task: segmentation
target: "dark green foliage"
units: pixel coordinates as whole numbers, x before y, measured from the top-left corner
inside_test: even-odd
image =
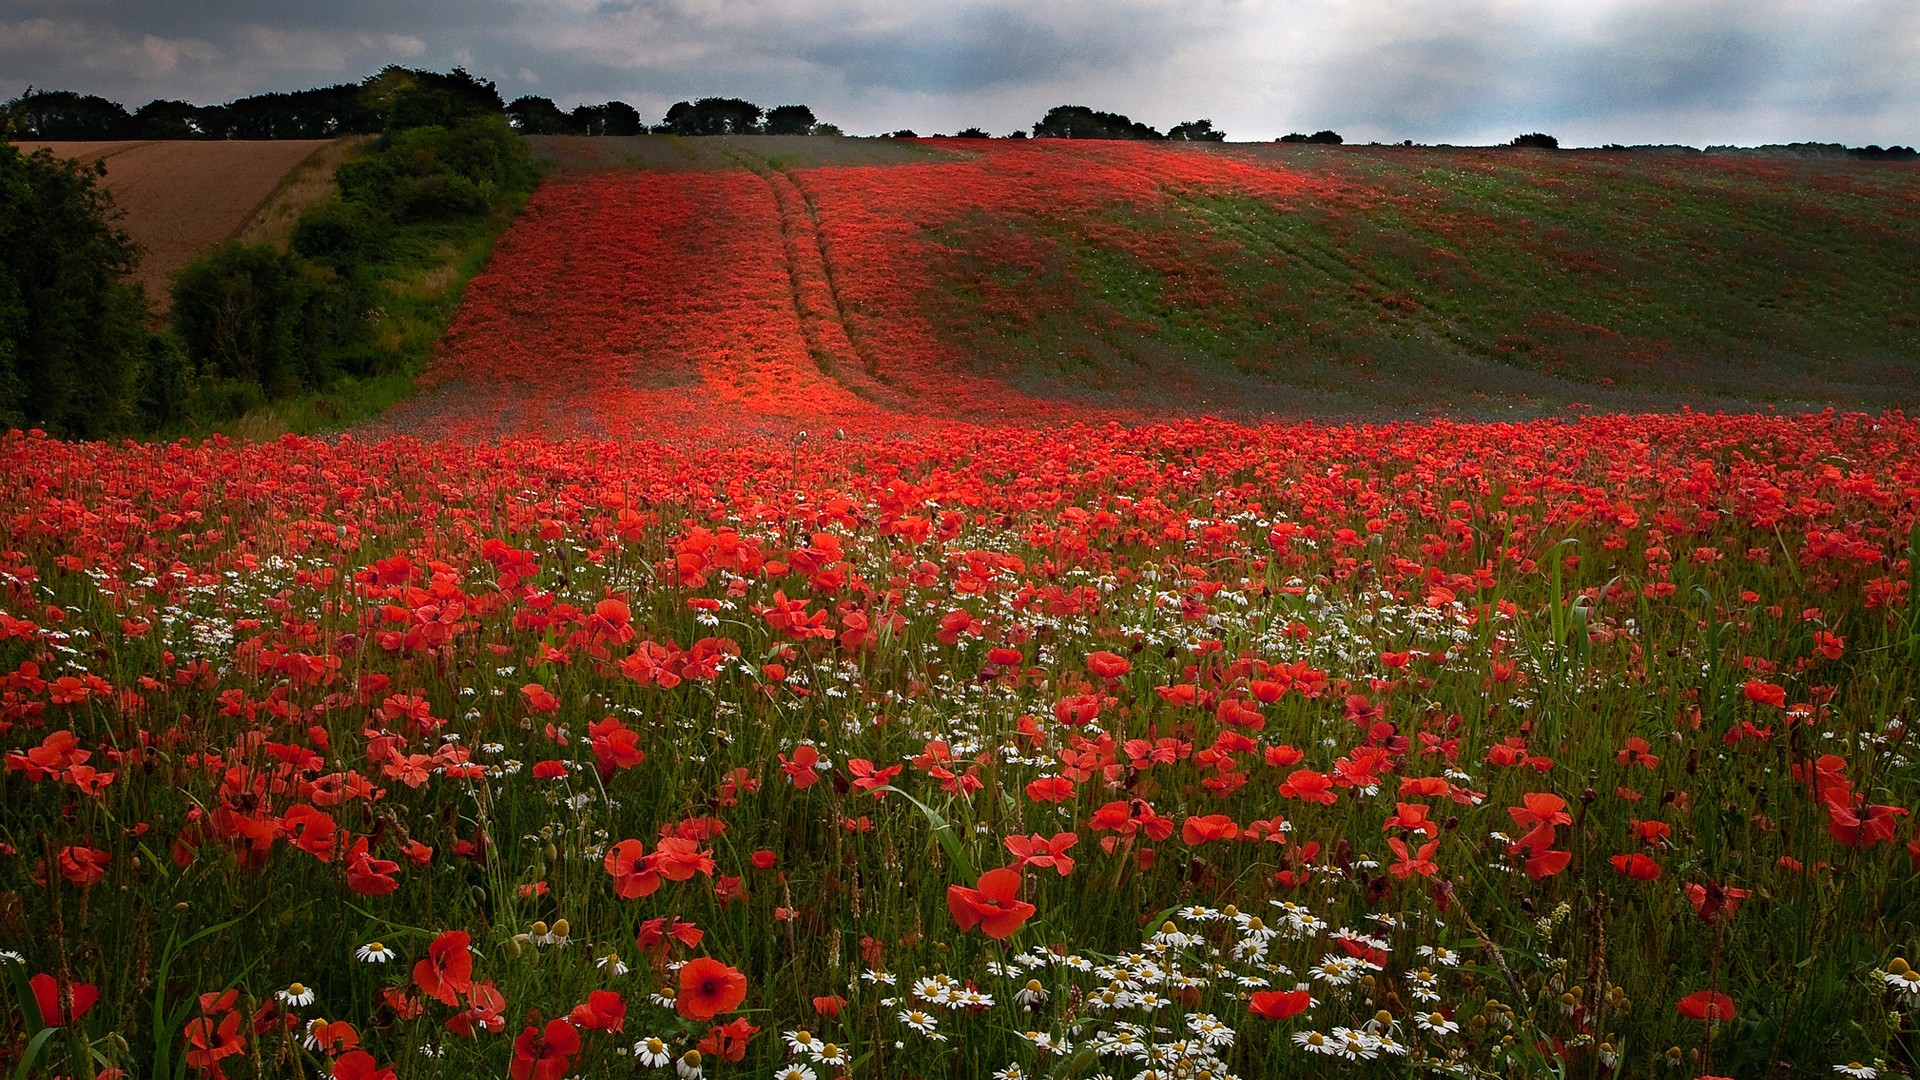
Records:
[[[1176,141],[1225,141],[1226,132],[1214,128],[1210,119],[1199,119],[1175,125],[1168,133],[1168,139]]]
[[[21,95],[6,104],[5,110],[12,137],[54,140],[104,140],[130,137],[136,129],[133,119],[120,104],[94,95],[85,95],[69,91],[38,91],[30,87]]]
[[[451,126],[467,119],[486,116],[499,117],[504,114],[505,104],[493,82],[479,79],[458,66],[446,74],[391,65],[364,81],[361,87],[361,102],[382,117],[384,130],[390,132],[414,127]]]
[[[289,93],[266,93],[238,99],[224,106],[211,106],[201,111],[195,122],[208,138],[227,139],[330,138],[353,133],[368,133],[381,130],[383,117],[371,104],[360,86],[350,83]]]
[[[692,102],[680,101],[669,108],[662,126],[665,132],[677,135],[705,136],[758,133],[763,113],[757,105],[741,99],[709,97]]]
[[[136,136],[143,139],[191,139],[200,137],[201,131],[198,120],[201,108],[187,101],[159,99],[140,107],[132,116]]]
[[[1337,132],[1330,130],[1323,130],[1310,135],[1299,133],[1291,133],[1277,140],[1282,143],[1307,144],[1340,145],[1345,141]]]
[[[171,335],[157,334],[150,336],[139,378],[137,404],[144,431],[168,432],[183,428],[190,420],[194,392],[192,364],[179,340]]]
[[[519,136],[498,116],[475,116],[447,128],[432,125],[384,134],[373,154],[340,167],[336,175],[344,201],[390,213],[397,222],[443,220],[484,214],[490,205],[507,192],[530,190],[536,173]]]
[[[550,99],[542,96],[526,95],[515,99],[507,104],[504,111],[510,125],[518,132],[529,135],[560,135],[577,133],[571,118]]]
[[[1094,110],[1084,106],[1056,106],[1048,111],[1042,120],[1033,125],[1033,134],[1037,137],[1088,139],[1111,139],[1156,140],[1164,138],[1157,130],[1119,114]]]
[[[383,214],[364,204],[330,200],[309,208],[297,222],[290,243],[293,252],[318,264],[340,269],[370,262],[377,258],[381,246],[391,232],[391,223]]]
[[[319,381],[309,359],[316,351],[308,335],[319,328],[309,324],[309,316],[325,308],[321,295],[327,283],[320,268],[295,255],[267,246],[231,242],[221,245],[182,269],[173,282],[172,327],[190,356],[212,377],[256,384],[271,396],[290,393]]]
[[[571,131],[576,134],[604,136],[627,136],[645,133],[646,127],[637,110],[625,102],[611,101],[601,105],[576,107],[569,118]]]
[[[991,138],[990,133],[978,127],[969,127],[963,129],[956,133],[955,138],[973,138],[980,139]]]
[[[98,437],[125,432],[136,425],[136,388],[148,342],[145,297],[128,278],[137,257],[136,247],[113,222],[110,202],[96,182],[101,172],[42,152],[29,156],[0,141],[0,427],[32,425],[63,435]]]
[[[1542,132],[1536,132],[1516,136],[1509,145],[1516,148],[1527,148],[1553,150],[1558,149],[1559,143],[1557,137]]]
[[[795,104],[778,106],[768,111],[765,117],[765,130],[767,134],[778,135],[810,135],[818,119],[808,106]]]

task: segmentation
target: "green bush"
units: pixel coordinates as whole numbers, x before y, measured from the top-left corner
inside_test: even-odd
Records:
[[[372,155],[341,167],[336,174],[343,201],[391,214],[397,221],[426,221],[483,215],[504,197],[530,190],[537,177],[537,169],[519,137],[500,116],[468,118],[450,127],[428,126],[390,132],[380,138]]]
[[[378,258],[381,246],[391,234],[391,224],[384,215],[367,205],[330,199],[312,206],[301,215],[291,236],[290,250],[318,264],[343,269],[370,262]]]
[[[213,376],[256,384],[271,398],[318,385],[322,373],[316,369],[334,275],[297,255],[280,252],[273,247],[232,241],[217,247],[179,272],[173,284],[172,328],[199,369]]]

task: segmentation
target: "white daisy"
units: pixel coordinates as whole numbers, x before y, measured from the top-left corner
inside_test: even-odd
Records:
[[[1415,1014],[1415,1024],[1422,1030],[1441,1035],[1447,1035],[1457,1033],[1460,1029],[1460,1025],[1456,1022],[1447,1018],[1444,1014],[1434,1010],[1434,1012]]]
[[[699,1080],[703,1075],[702,1063],[704,1059],[698,1050],[689,1050],[675,1061],[674,1066],[677,1074],[684,1080]]]
[[[1878,1074],[1874,1067],[1856,1061],[1845,1064],[1837,1064],[1833,1066],[1834,1071],[1843,1075],[1856,1078],[1860,1080],[1873,1080]]]
[[[825,1045],[819,1038],[809,1031],[802,1029],[784,1032],[783,1038],[794,1054],[816,1052]]]
[[[275,995],[278,1000],[290,1006],[301,1007],[312,1004],[317,997],[312,989],[299,982],[294,982],[284,989],[276,991]]]
[[[932,1034],[936,1032],[938,1027],[938,1021],[934,1016],[917,1009],[907,1009],[897,1014],[899,1021],[906,1025],[923,1034]]]
[[[1334,1055],[1340,1052],[1333,1041],[1326,1034],[1316,1031],[1300,1031],[1291,1036],[1296,1044],[1312,1052],[1330,1055]]]
[[[811,1069],[798,1063],[793,1063],[775,1071],[773,1075],[774,1080],[816,1080],[816,1073]]]
[[[664,1067],[671,1063],[672,1057],[668,1050],[667,1044],[657,1037],[649,1036],[636,1041],[633,1045],[633,1053],[640,1064],[650,1067]]]
[[[355,953],[356,958],[366,963],[387,963],[395,957],[396,953],[380,942],[376,941],[360,946]]]

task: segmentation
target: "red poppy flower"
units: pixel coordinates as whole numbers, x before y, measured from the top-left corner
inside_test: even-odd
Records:
[[[587,1002],[573,1008],[568,1017],[571,1022],[581,1028],[613,1032],[622,1031],[627,1010],[624,1000],[617,992],[602,990],[589,991]]]
[[[1734,1002],[1730,996],[1716,991],[1702,990],[1688,995],[1677,1002],[1676,1009],[1681,1016],[1695,1020],[1732,1020],[1736,1014]]]
[[[113,859],[110,852],[85,846],[67,846],[60,849],[57,854],[57,861],[61,875],[78,888],[87,889],[103,880]]]
[[[392,1066],[378,1066],[376,1060],[364,1050],[355,1049],[347,1052],[334,1061],[331,1075],[334,1080],[396,1080]]]
[[[812,786],[819,781],[820,777],[816,768],[819,758],[818,750],[811,745],[803,744],[796,747],[790,760],[785,753],[778,755],[783,771],[796,790],[803,790]]]
[[[1638,880],[1654,880],[1661,876],[1662,869],[1658,862],[1643,854],[1636,853],[1624,855],[1618,855],[1611,857],[1610,861],[1617,870],[1629,877]]]
[[[997,940],[1004,940],[1016,932],[1038,909],[1017,899],[1021,878],[1017,871],[998,867],[981,875],[974,889],[952,884],[948,890],[948,904],[955,921],[962,930],[970,930],[977,926],[988,936]]]
[[[412,973],[415,984],[425,993],[449,1005],[457,1005],[457,995],[470,989],[473,964],[469,934],[461,929],[441,933],[429,947],[428,956],[417,962]]]
[[[1214,841],[1230,841],[1238,838],[1240,834],[1239,826],[1229,817],[1221,814],[1188,817],[1182,825],[1182,839],[1187,845],[1194,846]]]
[[[578,1031],[566,1020],[557,1018],[547,1022],[543,1030],[529,1024],[515,1040],[513,1057],[509,1070],[512,1080],[561,1080],[571,1068],[573,1056],[581,1049],[581,1039]]]
[[[1284,1020],[1300,1014],[1313,1004],[1310,992],[1306,990],[1286,991],[1256,991],[1249,998],[1248,1007],[1252,1014],[1271,1020]]]
[[[1076,786],[1072,780],[1062,776],[1040,777],[1026,785],[1025,792],[1028,797],[1038,802],[1055,803],[1063,802],[1073,797]]]
[[[225,1058],[244,1052],[246,1039],[240,1032],[242,1017],[238,1012],[229,1011],[217,1020],[207,1016],[196,1017],[188,1022],[182,1034],[187,1048],[184,1056],[187,1064],[196,1069],[208,1072],[217,1071],[217,1063]]]
[[[1059,832],[1049,839],[1037,834],[1026,836],[1017,835],[1006,837],[1003,842],[1006,849],[1016,860],[1014,865],[1021,868],[1054,869],[1060,877],[1068,876],[1075,865],[1075,859],[1064,853],[1078,843],[1077,833]]]
[[[745,998],[748,986],[745,975],[732,967],[711,958],[702,957],[687,962],[679,971],[679,991],[675,1000],[675,1006],[680,1015],[690,1020],[703,1021],[738,1007]]]
[[[55,1027],[71,1024],[87,1013],[97,1001],[99,996],[97,986],[88,983],[70,982],[63,989],[52,974],[37,974],[28,980],[44,1025]]]
[[[1126,675],[1131,669],[1131,664],[1128,659],[1112,652],[1103,650],[1090,653],[1086,659],[1086,666],[1089,672],[1097,677],[1112,679]]]

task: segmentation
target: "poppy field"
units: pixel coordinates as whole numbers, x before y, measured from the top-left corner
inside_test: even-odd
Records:
[[[1389,148],[1317,148],[943,139],[907,141],[758,139],[645,139],[646,167],[562,167],[538,192],[469,289],[428,380],[437,386],[373,425],[375,433],[491,439],[519,434],[644,436],[723,443],[810,431],[919,432],[931,418],[990,424],[1217,415],[1238,419],[1537,418],[1578,404],[1607,411],[1907,408],[1920,394],[1920,169],[1911,165]]]
[[[694,1078],[1781,1077],[1913,1075],[1920,1057],[1920,779],[1909,744],[1920,652],[1920,424],[1901,412],[1572,412],[1521,421],[1255,422],[1204,415],[1205,371],[1133,398],[955,347],[929,285],[962,271],[930,253],[1078,168],[1078,214],[1157,205],[1184,177],[1255,200],[1317,198],[1300,172],[1198,153],[1142,171],[1130,147],[999,150],[997,171],[954,160],[802,168],[743,153],[727,168],[577,170],[543,185],[468,292],[428,388],[367,428],[328,438],[100,445],[0,434],[0,1066],[16,1077]]]

